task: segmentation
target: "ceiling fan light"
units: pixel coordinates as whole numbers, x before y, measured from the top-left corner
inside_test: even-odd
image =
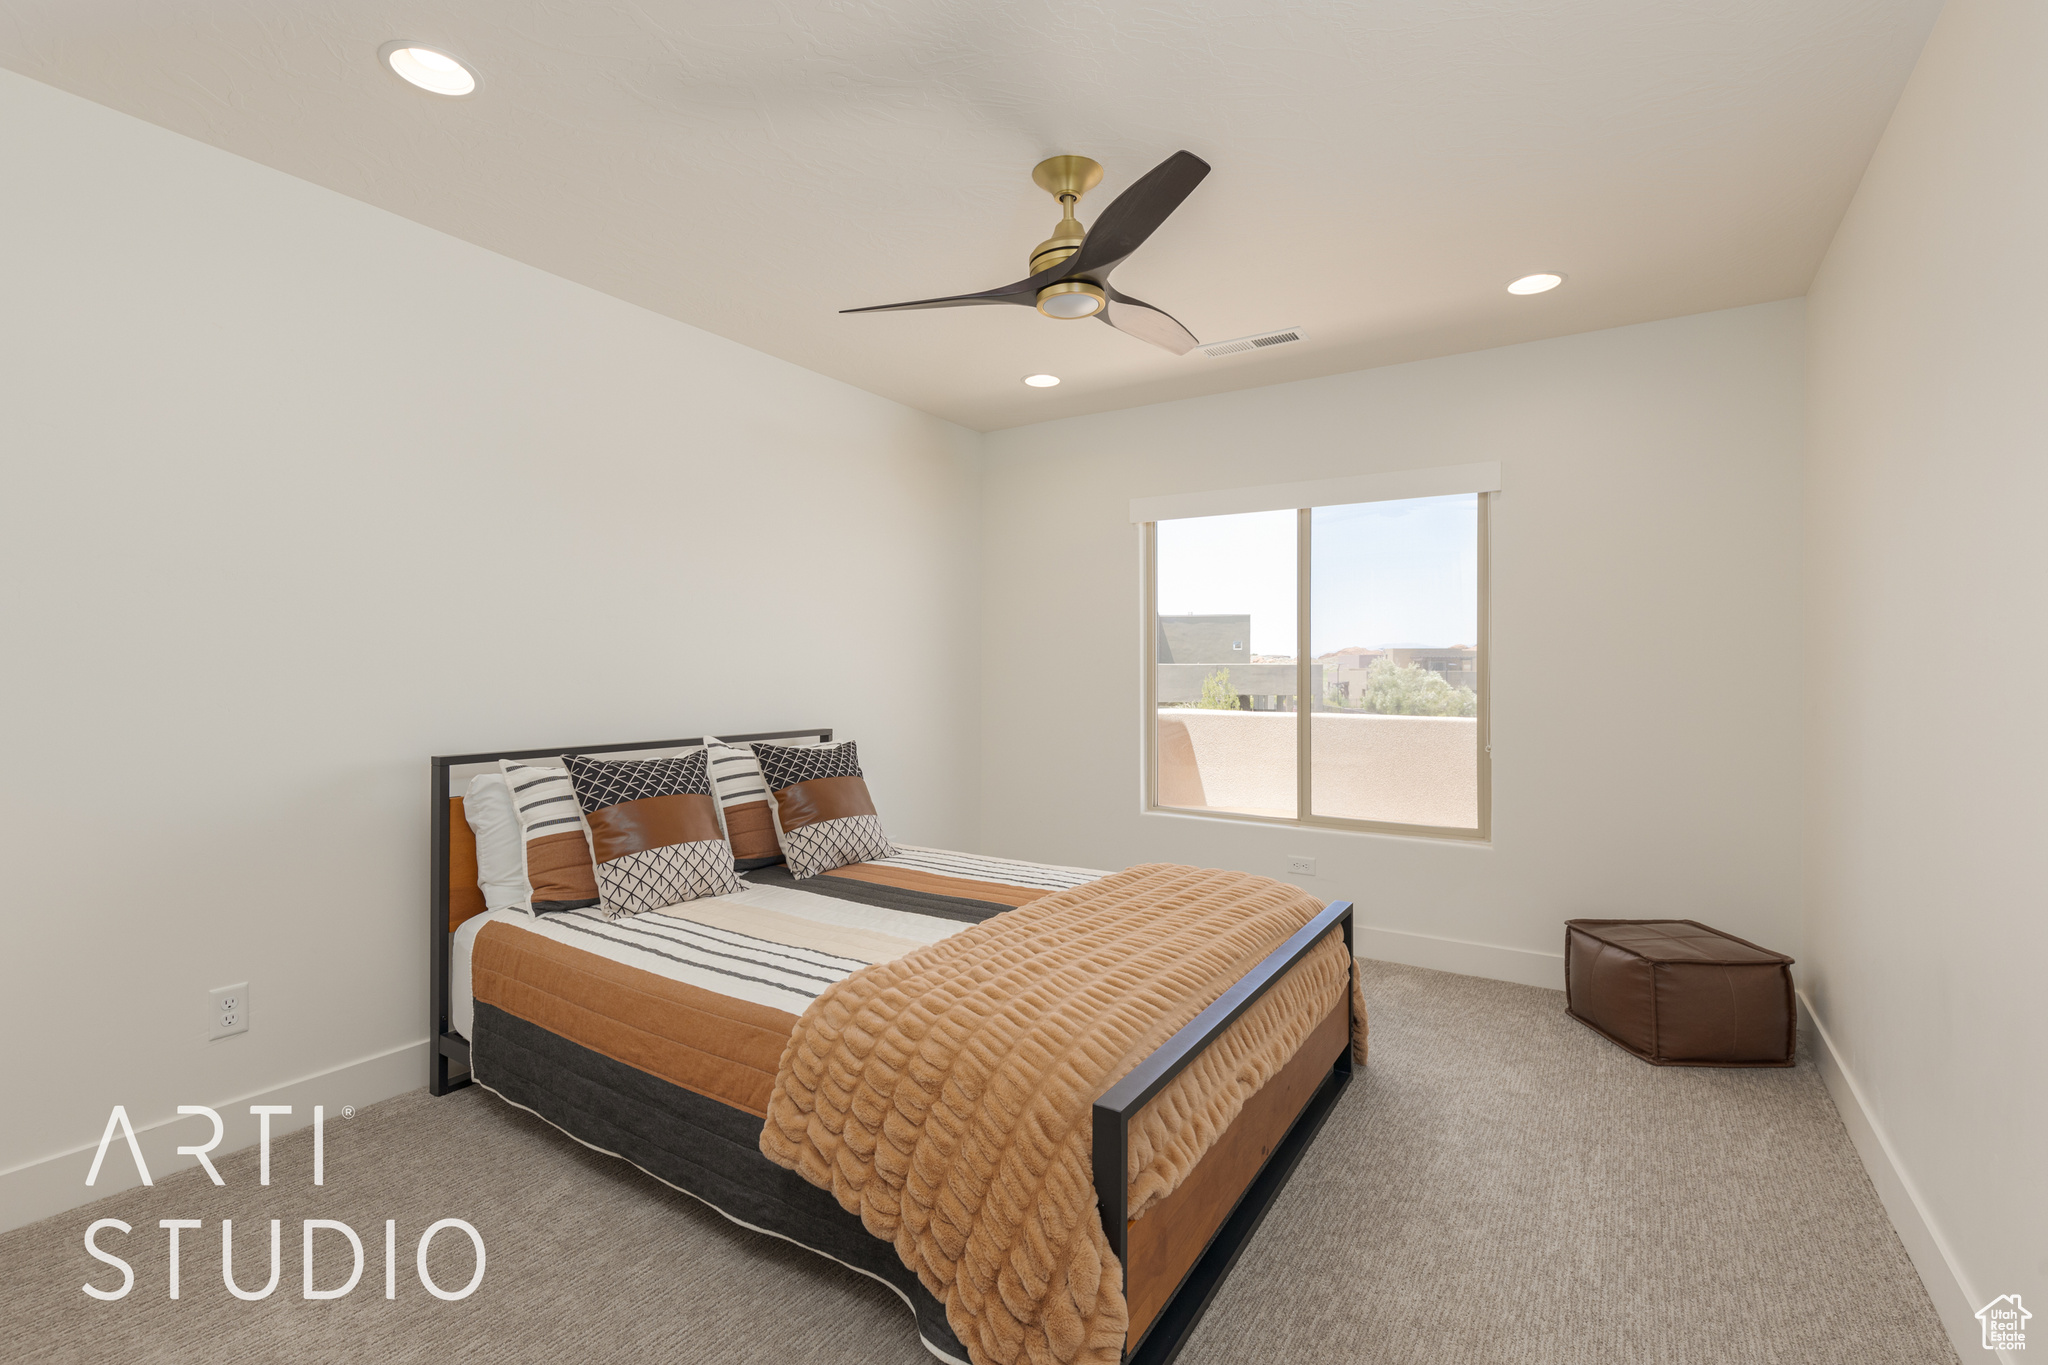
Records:
[[[1100,286],[1084,281],[1067,281],[1045,287],[1036,297],[1038,310],[1046,316],[1063,320],[1083,319],[1096,315],[1106,304],[1106,298]]]

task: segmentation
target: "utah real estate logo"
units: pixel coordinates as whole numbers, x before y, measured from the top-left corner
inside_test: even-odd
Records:
[[[2008,1294],[1995,1299],[1975,1314],[1982,1324],[1982,1345],[1985,1350],[2025,1350],[2025,1324],[2032,1314],[2024,1308],[2019,1294]]]

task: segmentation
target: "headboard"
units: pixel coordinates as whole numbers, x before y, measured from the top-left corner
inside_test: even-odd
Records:
[[[474,831],[470,828],[464,809],[464,797],[448,797],[446,817],[448,836],[448,866],[446,886],[448,905],[446,924],[451,933],[468,919],[487,910],[486,902],[478,882],[479,868]]]
[[[448,1030],[450,935],[462,922],[486,910],[479,886],[475,839],[462,810],[462,798],[451,794],[452,771],[463,767],[494,765],[500,760],[558,759],[562,754],[647,753],[685,750],[704,746],[705,737],[577,746],[561,746],[431,757],[430,840],[430,1037],[433,1041],[429,1089],[436,1096],[468,1083],[468,1041]],[[773,732],[721,735],[723,741],[736,743],[804,738],[830,744],[834,731],[823,727]],[[450,1062],[463,1069],[451,1079]]]

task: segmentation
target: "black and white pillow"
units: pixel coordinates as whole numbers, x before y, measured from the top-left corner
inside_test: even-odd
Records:
[[[707,771],[707,752],[700,748],[672,758],[640,760],[602,760],[567,754],[563,760],[589,828],[598,890],[605,918],[612,919],[657,910],[690,900],[732,893],[740,889]]]
[[[759,742],[752,747],[770,795],[782,851],[794,877],[801,879],[850,864],[894,856],[895,850],[884,832],[864,780],[854,741],[831,745],[795,747]]]

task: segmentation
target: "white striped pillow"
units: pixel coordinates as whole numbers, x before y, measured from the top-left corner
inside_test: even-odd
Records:
[[[715,737],[707,737],[709,768],[737,870],[747,871],[784,861],[770,802],[771,798],[750,744],[729,744]],[[812,747],[806,744],[789,747]]]
[[[532,893],[526,908],[533,913],[592,908],[600,904],[588,826],[565,768],[535,766],[502,759],[500,763],[520,828],[526,877]]]

